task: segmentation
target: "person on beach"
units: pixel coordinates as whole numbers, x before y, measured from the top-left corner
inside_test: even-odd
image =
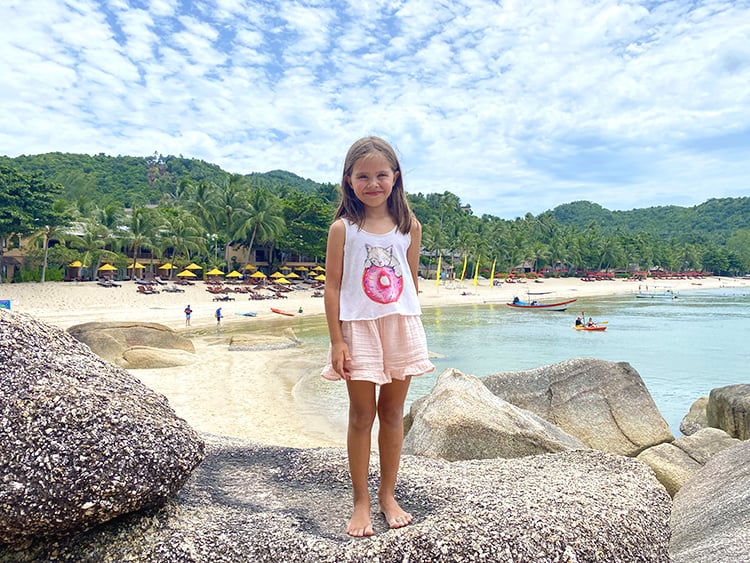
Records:
[[[215,313],[215,317],[217,321],[217,327],[221,327],[222,313],[222,308],[220,307],[216,309]]]
[[[342,197],[329,230],[327,245],[324,303],[330,338],[329,359],[321,375],[328,380],[345,380],[350,402],[347,437],[348,459],[353,488],[353,512],[346,533],[357,537],[373,535],[368,478],[372,427],[376,415],[379,421],[380,484],[377,492],[379,508],[390,528],[399,528],[409,524],[414,518],[399,505],[394,495],[403,442],[403,410],[411,377],[435,370],[429,359],[418,296],[417,270],[421,241],[421,226],[411,211],[405,195],[401,168],[394,150],[387,142],[377,137],[366,137],[354,142],[346,156],[341,183]]]
[[[190,323],[192,311],[191,306],[188,304],[184,311],[185,317],[185,325],[190,327]]]

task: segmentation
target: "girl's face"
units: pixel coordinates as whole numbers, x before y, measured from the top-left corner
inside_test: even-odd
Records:
[[[352,168],[352,173],[349,177],[349,182],[357,198],[367,207],[378,207],[386,205],[398,177],[399,172],[394,172],[389,161],[381,153],[372,153],[356,161]]]

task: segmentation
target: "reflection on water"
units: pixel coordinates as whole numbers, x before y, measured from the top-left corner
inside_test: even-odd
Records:
[[[630,295],[580,299],[566,312],[513,310],[502,304],[474,305],[425,309],[423,315],[430,351],[444,356],[433,360],[437,371],[413,379],[406,405],[429,392],[438,374],[449,367],[479,376],[500,372],[528,369],[580,357],[628,362],[637,370],[673,432],[679,436],[679,422],[694,401],[716,387],[747,382],[747,367],[750,363],[750,350],[745,342],[750,330],[750,292],[745,288],[684,292],[675,300],[637,299]],[[294,391],[300,407],[314,412],[327,411],[345,426],[347,403],[344,384],[322,381],[318,374],[325,360],[328,346],[325,318],[300,317],[282,324],[292,326],[305,347],[307,363]],[[574,319],[581,311],[608,326],[605,332],[583,332],[572,330]]]

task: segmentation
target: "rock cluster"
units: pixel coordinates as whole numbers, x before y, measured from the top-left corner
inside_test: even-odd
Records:
[[[398,492],[404,506],[416,516],[415,523],[399,530],[388,530],[382,516],[373,511],[374,538],[352,539],[343,533],[350,511],[351,493],[345,451],[339,448],[303,450],[261,446],[248,442],[207,437],[208,455],[173,501],[160,510],[137,514],[80,535],[51,542],[37,542],[14,554],[16,561],[46,560],[53,552],[60,560],[200,562],[371,562],[500,561],[533,562],[668,561],[670,499],[646,467],[635,460],[592,451],[571,451],[511,460],[497,459],[453,462],[408,456],[403,459]],[[373,459],[371,487],[377,489],[377,459]]]
[[[27,316],[0,310],[0,477],[0,542],[18,542],[39,535],[51,535],[81,530],[130,512],[161,504],[177,492],[204,455],[203,442],[184,420],[177,417],[164,397],[153,392],[124,370],[94,355],[89,348],[61,330],[40,323]]]

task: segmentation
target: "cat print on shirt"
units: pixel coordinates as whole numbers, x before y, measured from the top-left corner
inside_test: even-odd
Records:
[[[372,300],[378,303],[385,304],[397,302],[403,290],[403,278],[401,264],[393,254],[393,247],[378,247],[366,244],[367,256],[365,261],[362,281],[365,294]]]

